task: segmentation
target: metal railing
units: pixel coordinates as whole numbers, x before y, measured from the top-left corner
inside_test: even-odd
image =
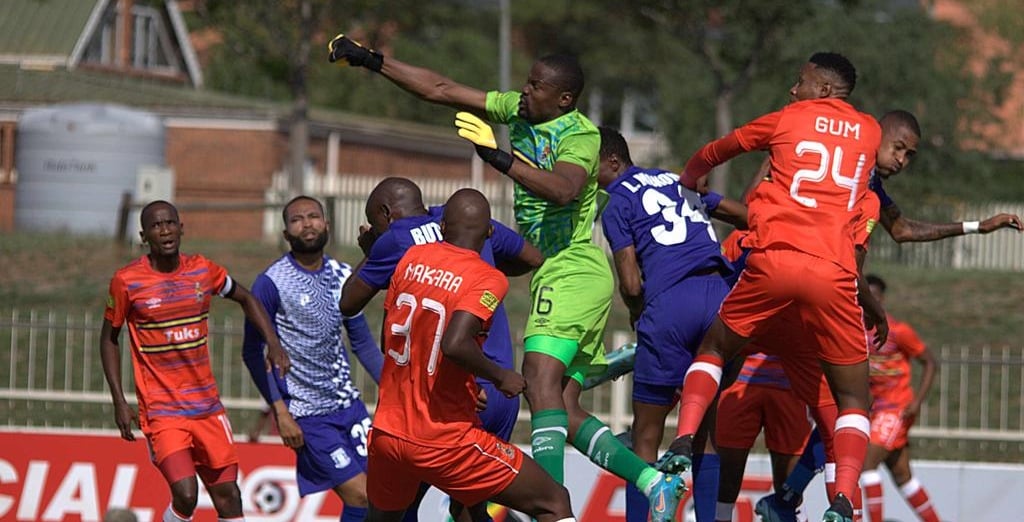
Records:
[[[99,354],[99,331],[103,318],[94,312],[8,309],[0,311],[0,388],[0,408],[4,413],[3,424],[9,427],[35,426],[86,429],[115,429]],[[931,395],[922,409],[914,435],[926,438],[1024,443],[1024,352],[1018,347],[993,347],[943,346],[933,351],[941,364]],[[264,406],[241,359],[242,323],[237,317],[211,317],[210,334],[211,357],[223,402],[236,420],[236,430],[245,427],[237,421],[254,414]],[[585,406],[620,432],[631,422],[629,377],[585,393]],[[122,377],[129,400],[135,400],[128,340],[122,338]],[[377,388],[366,372],[356,369],[352,374],[370,408],[376,402]],[[608,346],[618,346],[631,339],[629,332],[610,332]],[[521,420],[529,419],[524,400]]]

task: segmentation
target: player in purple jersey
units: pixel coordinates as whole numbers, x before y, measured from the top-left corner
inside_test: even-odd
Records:
[[[746,206],[713,193],[703,195],[680,186],[676,174],[659,169],[644,169],[633,165],[626,142],[618,132],[607,127],[600,127],[601,143],[598,183],[609,193],[609,201],[602,214],[602,226],[613,252],[620,293],[630,312],[630,320],[637,332],[637,341],[633,387],[634,417],[631,434],[634,453],[649,462],[655,461],[663,435],[666,416],[675,406],[680,388],[694,353],[729,289],[724,278],[732,274],[732,265],[721,255],[721,248],[710,222],[712,216],[745,227]],[[709,442],[695,446],[707,450],[694,459],[693,478],[697,521],[713,521],[717,494],[718,468],[717,456]],[[647,497],[633,486],[627,485],[627,521],[645,521],[648,512]],[[704,435],[713,421],[712,413],[705,422]]]
[[[345,279],[351,276],[350,266],[325,255],[324,250],[330,235],[330,224],[319,201],[307,196],[298,196],[287,203],[282,212],[284,227],[283,235],[291,250],[261,273],[252,285],[252,292],[265,308],[284,347],[293,361],[293,371],[284,379],[270,373],[262,366],[264,339],[250,322],[246,321],[243,345],[243,358],[261,394],[270,405],[284,444],[295,451],[297,483],[300,496],[332,489],[345,504],[340,522],[359,522],[365,519],[367,507],[366,480],[367,453],[366,442],[371,419],[352,380],[342,332],[365,369],[378,381],[383,363],[383,355],[373,339],[364,316],[343,317],[337,305]]]
[[[425,208],[419,187],[409,179],[393,177],[382,181],[375,187],[367,201],[366,214],[370,226],[361,233],[360,244],[367,256],[356,268],[354,277],[350,277],[343,288],[340,307],[343,314],[347,315],[360,312],[380,290],[386,290],[397,263],[411,246],[442,241],[440,225],[444,207]],[[523,275],[540,266],[544,259],[539,251],[515,232],[497,221],[492,220],[493,231],[481,251],[481,258],[509,276]],[[481,401],[487,404],[479,413],[484,429],[507,441],[510,437],[518,416],[519,396],[510,398],[496,390],[490,381],[478,379],[477,384],[484,394]],[[509,322],[502,303],[495,312],[489,334],[483,346],[484,353],[502,368],[513,369],[514,360]],[[474,520],[481,520],[475,515],[486,516],[485,506],[474,507]],[[410,508],[407,512],[406,520],[416,520],[416,508]]]

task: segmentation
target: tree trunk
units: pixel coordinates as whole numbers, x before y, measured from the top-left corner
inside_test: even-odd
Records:
[[[293,197],[303,192],[303,183],[309,139],[308,116],[308,93],[306,73],[309,60],[313,21],[311,0],[303,0],[301,4],[301,36],[291,74],[290,86],[293,97],[293,102],[289,133],[289,160],[288,164],[289,196]]]
[[[731,103],[733,96],[731,90],[725,90],[718,93],[715,102],[715,109],[716,139],[724,136],[733,130],[733,120]],[[714,169],[710,179],[710,186],[711,190],[720,194],[727,195],[726,191],[729,185],[730,167],[730,163],[726,162]]]

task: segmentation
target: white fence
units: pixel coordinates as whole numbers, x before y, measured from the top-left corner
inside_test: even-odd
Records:
[[[0,361],[7,361],[0,365],[0,409],[5,412],[3,423],[11,427],[31,426],[88,429],[113,429],[113,418],[109,411],[110,396],[105,384],[99,355],[98,338],[102,317],[94,313],[7,309],[0,312]],[[932,394],[924,406],[915,432],[917,436],[955,441],[972,440],[1016,444],[1024,443],[1024,355],[1020,347],[959,347],[943,346],[935,351],[941,365]],[[215,371],[224,403],[233,412],[256,412],[262,404],[240,357],[242,326],[236,318],[211,319],[210,343]],[[631,422],[629,382],[627,378],[585,393],[586,406],[617,430],[622,430]],[[352,374],[371,408],[376,399],[376,387],[366,373],[356,370]],[[135,399],[126,337],[122,349],[122,369],[126,396]],[[628,332],[613,332],[609,346],[618,346],[629,338]],[[521,420],[529,419],[524,404]]]

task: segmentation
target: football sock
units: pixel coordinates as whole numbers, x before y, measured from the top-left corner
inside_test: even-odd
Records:
[[[697,522],[715,522],[716,510],[720,472],[720,457],[716,454],[695,454],[692,459],[693,493],[694,508]]]
[[[568,429],[568,415],[564,409],[551,409],[539,411],[533,414],[531,419],[532,431],[531,439],[532,451],[532,458],[550,475],[560,484],[564,483],[564,455]]]
[[[340,518],[340,522],[363,522],[368,514],[368,507],[360,507],[344,505],[342,514]]]
[[[734,509],[734,503],[730,503],[716,502],[716,516],[715,518],[716,522],[731,522]]]
[[[912,478],[900,487],[902,493],[907,501],[915,510],[922,521],[927,522],[939,522],[940,520],[934,508],[926,491],[915,478]]]
[[[630,450],[617,438],[613,435],[607,425],[594,416],[589,416],[580,426],[572,442],[574,447],[587,456],[597,465],[634,484],[645,494],[649,494],[654,483],[660,477],[659,473]]]
[[[625,522],[648,522],[650,506],[647,496],[634,484],[627,482],[625,492],[625,501],[626,509]]]
[[[192,517],[187,517],[180,515],[174,510],[172,505],[169,505],[164,513],[162,517],[162,522],[190,522],[192,519]]]
[[[716,397],[722,374],[723,360],[716,355],[705,354],[697,356],[686,373],[682,392],[678,433],[682,435],[692,435],[696,432],[710,404]]]
[[[836,464],[833,462],[826,462],[824,470],[824,479],[827,496],[829,502],[835,499],[836,491]]]
[[[863,487],[865,507],[871,522],[883,521],[883,489],[880,474],[874,470],[863,471],[861,478],[861,482]]]
[[[835,436],[836,478],[836,492],[844,494],[852,502],[859,487],[859,478],[867,450],[868,441],[870,430],[870,424],[865,411],[857,409],[848,409],[841,412],[836,424]]]

